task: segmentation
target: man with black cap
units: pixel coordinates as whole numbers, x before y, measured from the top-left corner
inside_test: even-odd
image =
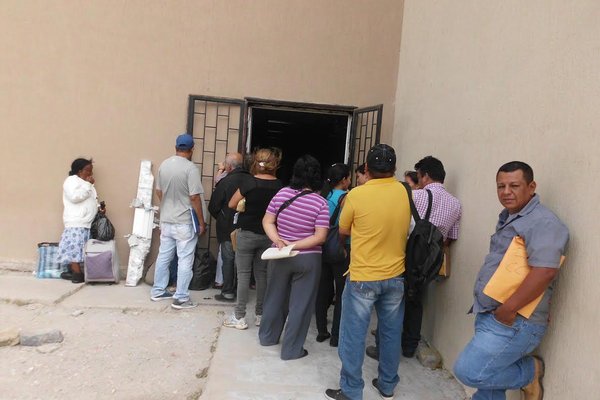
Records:
[[[378,335],[381,352],[379,360],[379,376],[371,381],[383,399],[392,399],[394,389],[399,380],[398,371],[401,349],[401,337],[404,309],[404,289],[405,251],[411,216],[408,194],[405,188],[394,176],[396,165],[396,157],[393,147],[380,143],[369,150],[365,170],[370,179],[365,184],[350,191],[345,200],[339,223],[339,230],[342,240],[352,236],[352,247],[348,278],[342,299],[343,303],[338,351],[342,364],[340,376],[340,390],[326,389],[325,398],[337,400],[361,400],[364,384],[362,376],[365,342],[373,307],[376,311],[379,323]]]
[[[190,300],[188,287],[192,278],[192,268],[194,260],[194,254],[198,237],[206,230],[203,211],[202,196],[204,192],[199,171],[191,160],[194,146],[194,141],[191,135],[185,133],[178,136],[176,140],[176,153],[161,164],[158,173],[156,193],[161,203],[160,212],[160,225],[161,233],[159,254],[156,261],[156,267],[153,286],[151,292],[151,301],[173,300],[171,306],[176,309],[185,309],[198,306]],[[178,256],[177,287],[174,294],[166,290],[169,279],[169,265],[176,251]],[[196,228],[193,220],[192,211],[197,215],[197,224]]]

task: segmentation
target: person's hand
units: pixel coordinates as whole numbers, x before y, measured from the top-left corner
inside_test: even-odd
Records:
[[[497,321],[503,324],[508,326],[512,326],[516,318],[517,312],[510,309],[503,304],[495,310],[494,310],[493,314]]]
[[[286,246],[287,246],[287,242],[280,238],[275,243],[275,244],[279,250],[280,249]]]
[[[95,182],[95,180],[93,176],[94,175],[90,175],[85,178],[86,182],[87,181],[93,185]]]
[[[200,236],[204,234],[206,232],[207,228],[206,224],[203,222],[199,224],[198,236]]]

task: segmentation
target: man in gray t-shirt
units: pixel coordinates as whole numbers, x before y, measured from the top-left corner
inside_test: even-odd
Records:
[[[204,218],[203,190],[199,170],[191,161],[194,145],[193,137],[187,133],[177,136],[175,155],[163,161],[159,169],[157,183],[156,193],[161,203],[160,216],[160,223],[161,233],[159,254],[157,258],[154,283],[151,293],[151,300],[156,301],[168,299],[173,299],[172,307],[176,309],[192,308],[198,305],[190,300],[188,287],[192,278],[192,268],[194,260],[194,254],[198,236],[204,233],[206,229]],[[166,290],[169,279],[169,265],[174,256],[177,251],[178,261],[177,288],[174,294]]]
[[[454,367],[455,376],[466,385],[478,389],[472,399],[504,399],[506,390],[522,389],[525,400],[540,400],[544,397],[541,379],[544,375],[544,365],[541,358],[529,355],[539,344],[547,329],[550,299],[554,280],[557,275],[569,236],[569,231],[556,215],[540,203],[539,195],[535,194],[536,185],[531,167],[524,162],[514,161],[501,166],[496,177],[498,198],[504,209],[500,214],[495,233],[491,237],[489,252],[475,282],[473,311],[476,315],[474,336],[459,356]],[[518,235],[525,243],[529,271],[520,285],[502,304],[485,294],[484,289],[494,274],[513,240]],[[518,311],[542,295],[542,299],[528,318],[519,315]]]

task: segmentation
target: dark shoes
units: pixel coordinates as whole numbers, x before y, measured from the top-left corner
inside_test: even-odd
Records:
[[[73,277],[73,273],[70,271],[65,271],[60,274],[60,278],[66,280],[72,280]]]
[[[69,271],[65,271],[60,274],[60,278],[65,280],[69,280],[73,283],[84,283],[84,274],[82,273],[77,273]]]
[[[321,342],[323,342],[331,337],[331,335],[327,332],[323,333],[318,333],[317,338],[316,336],[316,341],[320,343]]]
[[[379,360],[379,351],[377,346],[367,346],[366,350],[365,351],[366,355],[371,358],[377,360]],[[412,349],[410,350],[403,350],[402,353],[404,357],[408,358],[412,358],[415,356],[416,350],[417,349]]]
[[[409,350],[403,350],[402,353],[404,357],[409,358],[413,358],[415,356],[416,350],[417,349],[411,349]]]
[[[375,346],[367,346],[365,352],[367,356],[378,361],[379,359],[379,352],[377,347]]]
[[[83,283],[84,281],[84,274],[82,273],[77,273],[73,272],[71,282],[74,283]]]
[[[345,395],[341,389],[336,390],[334,389],[327,389],[325,392],[325,398],[332,400],[350,400],[350,398]],[[393,394],[387,394],[383,392],[379,389],[378,383],[378,379],[376,378],[372,380],[372,384],[379,394],[382,399],[387,400],[393,400]]]
[[[332,336],[330,339],[330,343],[328,344],[332,347],[338,347],[338,343],[339,339],[337,336]]]
[[[215,300],[223,302],[235,302],[235,296],[233,295],[230,296],[232,297],[227,297],[227,295],[221,294],[216,294],[214,297]]]
[[[334,389],[327,389],[325,392],[325,397],[326,399],[335,400],[351,400],[345,395],[344,395],[341,389],[336,390]]]
[[[377,378],[376,378],[372,380],[372,384],[373,386],[378,392],[382,399],[386,400],[390,400],[393,399],[393,393],[391,394],[387,394],[382,391],[379,387]]]

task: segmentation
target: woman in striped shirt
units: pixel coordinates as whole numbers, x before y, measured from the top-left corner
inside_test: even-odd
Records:
[[[321,244],[326,240],[329,224],[329,209],[327,201],[317,191],[321,185],[321,171],[319,162],[313,156],[305,155],[298,159],[294,165],[292,178],[289,186],[282,189],[274,196],[267,208],[263,221],[264,230],[275,246],[279,248],[294,244],[294,250],[301,252],[294,257],[269,261],[267,290],[265,295],[262,320],[259,331],[260,345],[269,346],[279,343],[287,317],[286,331],[282,340],[281,359],[286,360],[298,359],[305,356],[309,353],[303,348],[314,309],[321,269]],[[294,201],[279,212],[283,204],[294,197]]]

